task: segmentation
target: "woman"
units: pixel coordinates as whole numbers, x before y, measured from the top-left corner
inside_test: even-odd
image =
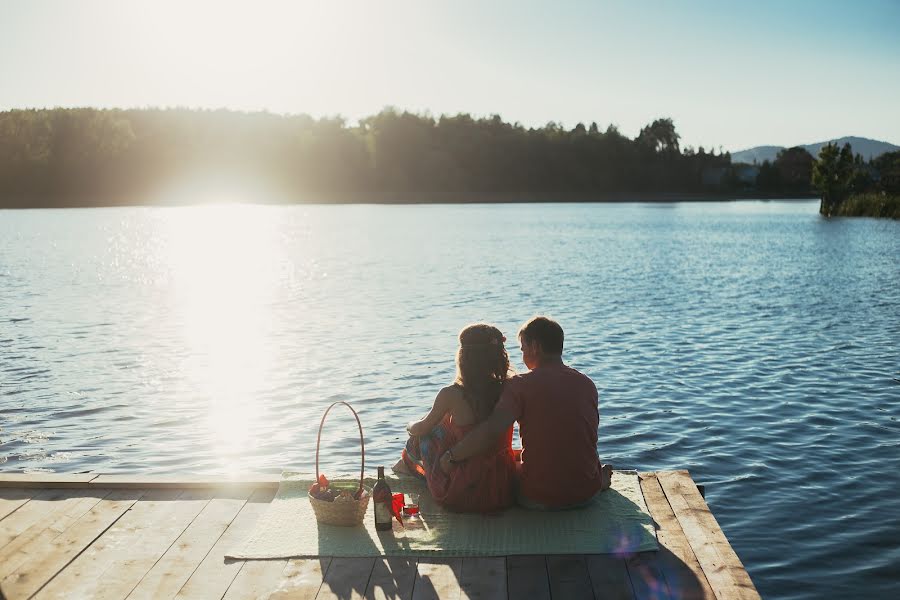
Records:
[[[448,509],[463,512],[490,512],[506,508],[513,503],[514,454],[511,449],[512,427],[501,437],[492,451],[458,464],[449,474],[440,469],[439,458],[479,423],[490,415],[500,396],[503,385],[510,373],[509,359],[504,346],[505,338],[497,328],[486,324],[475,324],[466,327],[459,334],[460,346],[456,355],[457,374],[455,382],[439,392],[429,413],[422,419],[406,426],[410,437],[395,469],[407,471],[426,480],[430,491],[437,502]]]

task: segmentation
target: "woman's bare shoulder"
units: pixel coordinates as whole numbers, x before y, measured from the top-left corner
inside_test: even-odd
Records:
[[[463,394],[462,387],[455,383],[441,389],[438,394],[438,399],[443,399],[450,402],[463,399]]]
[[[442,389],[438,396],[436,402],[440,402],[451,415],[456,423],[462,426],[471,423],[474,417],[465,397],[463,387],[455,383]]]

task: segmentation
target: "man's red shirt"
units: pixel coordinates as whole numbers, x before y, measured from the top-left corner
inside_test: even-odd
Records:
[[[510,378],[505,385],[497,407],[518,420],[523,448],[520,493],[530,500],[552,507],[562,507],[584,502],[599,491],[601,486],[600,463],[597,453],[597,445],[599,420],[597,388],[589,377],[569,367],[561,364],[539,367],[527,373]]]

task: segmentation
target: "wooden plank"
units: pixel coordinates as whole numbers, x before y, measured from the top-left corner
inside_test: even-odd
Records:
[[[270,560],[249,560],[244,563],[234,580],[228,588],[223,600],[247,600],[266,599],[275,588],[276,584],[287,565],[287,559],[274,559]]]
[[[459,581],[461,573],[462,563],[462,558],[451,558],[441,559],[423,558],[417,562],[417,575],[414,583],[413,594],[413,600],[456,600],[461,598],[461,590]]]
[[[663,600],[672,598],[659,562],[658,552],[643,552],[627,556],[625,560],[635,600]]]
[[[51,490],[37,490],[33,498],[1,521],[0,522],[0,550],[13,541],[36,522],[50,514],[61,509],[63,501],[79,494],[77,490],[59,489]]]
[[[647,473],[640,476],[642,492],[651,515],[657,526],[657,537],[660,545],[659,558],[665,580],[673,598],[695,600],[715,600],[715,595],[664,493],[655,473]]]
[[[35,593],[52,578],[63,569],[128,510],[144,494],[143,490],[121,490],[112,492],[99,501],[95,506],[54,539],[45,550],[26,561],[2,581],[3,592],[10,598],[26,598]]]
[[[377,558],[374,565],[365,596],[367,600],[411,600],[417,571],[417,558],[391,557],[389,558]]]
[[[97,473],[78,474],[32,473],[0,473],[0,488],[84,488],[97,477]]]
[[[280,482],[280,475],[257,475],[242,477],[238,479],[230,479],[219,477],[183,475],[170,476],[166,475],[117,475],[113,474],[105,475],[100,474],[90,484],[112,489],[125,488],[158,489],[200,489],[233,490],[277,489]]]
[[[709,583],[718,598],[727,598],[756,599],[760,597],[749,576],[690,477],[687,471],[668,471],[657,473],[657,477],[673,511],[676,516],[689,543]]]
[[[36,490],[29,490],[21,488],[4,488],[0,490],[0,521],[12,513],[31,499]]]
[[[545,556],[507,556],[507,585],[509,598],[533,598],[537,600],[550,600],[550,586]]]
[[[460,583],[461,597],[470,600],[482,599],[487,600],[507,600],[507,583],[506,560],[502,557],[463,557]]]
[[[127,597],[130,599],[161,600],[175,596],[228,527],[250,496],[250,492],[236,492],[226,497],[217,497],[209,501],[203,509],[156,563],[143,577]]]
[[[145,529],[142,535],[131,543],[116,556],[102,576],[102,587],[93,591],[92,600],[120,600],[128,595],[191,523],[209,502],[212,496],[210,490],[187,490],[178,497],[177,501],[169,502],[165,509],[152,521],[152,526]]]
[[[35,556],[48,551],[51,547],[52,541],[64,532],[80,518],[94,508],[109,491],[105,490],[93,490],[81,491],[60,489],[64,496],[48,503],[38,515],[39,516],[0,550],[0,580],[4,579],[14,572],[18,567]]]
[[[331,557],[322,557],[315,559],[290,559],[268,600],[314,600],[322,585],[324,578],[332,561]]]
[[[275,490],[264,489],[255,491],[195,571],[175,596],[180,599],[196,599],[219,598],[223,596],[243,565],[243,560],[225,559],[226,553],[250,535],[257,521],[264,513],[275,494]]]
[[[589,576],[591,581],[594,597],[599,600],[632,600],[634,596],[633,590],[626,564],[622,558],[611,555],[589,555],[585,557]]]
[[[33,598],[41,600],[65,600],[73,597],[96,598],[98,592],[106,587],[105,580],[102,576],[120,554],[127,551],[130,546],[136,543],[145,530],[156,527],[159,518],[169,509],[180,494],[181,490],[150,490],[143,496],[117,521],[79,555],[61,572],[43,587]]]
[[[583,555],[551,555],[546,557],[548,574],[551,592],[551,597],[573,599],[582,598],[593,599],[593,591],[585,560]]]
[[[375,562],[375,557],[352,558],[334,557],[315,600],[363,600]]]

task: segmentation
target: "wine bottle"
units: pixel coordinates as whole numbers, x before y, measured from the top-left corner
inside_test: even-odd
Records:
[[[378,466],[378,478],[373,488],[372,497],[374,512],[375,528],[382,531],[391,530],[392,526],[392,493],[384,477],[384,466]]]

